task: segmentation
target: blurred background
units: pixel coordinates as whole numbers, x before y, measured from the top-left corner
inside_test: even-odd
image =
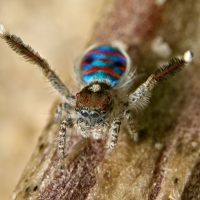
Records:
[[[0,181],[0,200],[8,199],[20,179],[22,172],[34,149],[38,138],[46,124],[49,116],[49,111],[58,96],[53,90],[36,66],[26,62],[8,47],[3,40],[0,40]],[[41,56],[48,60],[51,67],[56,70],[60,77],[66,84],[71,86],[76,85],[72,78],[73,66],[76,59],[83,51],[92,34],[95,24],[100,16],[105,0],[93,1],[95,0],[65,0],[53,1],[45,0],[41,1],[37,0],[32,1],[20,0],[16,1],[8,0],[0,0],[0,21],[5,27],[9,31],[21,37],[24,42],[40,53]]]

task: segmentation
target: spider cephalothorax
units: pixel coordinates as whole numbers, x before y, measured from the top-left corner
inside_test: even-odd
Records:
[[[76,98],[76,105],[75,109],[80,115],[79,121],[80,120],[84,121],[89,125],[95,125],[95,123],[100,123],[104,121],[107,116],[108,116],[112,109],[112,100],[109,93],[108,89],[111,88],[107,85],[102,83],[95,83],[93,84],[88,86],[84,88],[81,92],[77,93]]]

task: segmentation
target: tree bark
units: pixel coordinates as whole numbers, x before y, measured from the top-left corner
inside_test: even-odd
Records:
[[[160,63],[166,62],[170,57],[183,54],[186,50],[191,49],[194,53],[194,61],[180,73],[173,78],[160,84],[153,92],[150,105],[143,111],[136,113],[140,142],[137,144],[133,142],[127,132],[126,125],[121,131],[117,146],[110,156],[106,155],[105,140],[82,139],[76,131],[70,133],[67,140],[68,156],[65,160],[65,168],[60,170],[57,152],[57,144],[59,124],[53,124],[51,119],[44,130],[17,186],[10,199],[57,199],[61,200],[68,199],[104,199],[168,200],[181,199],[185,200],[200,199],[200,125],[199,121],[200,111],[200,81],[199,77],[200,72],[199,65],[199,33],[200,1],[174,0],[169,1],[153,0],[109,0],[106,4],[98,23],[95,28],[94,33],[89,43],[110,43],[116,40],[124,41],[128,46],[128,52],[137,68],[138,76],[132,91],[152,73]]]

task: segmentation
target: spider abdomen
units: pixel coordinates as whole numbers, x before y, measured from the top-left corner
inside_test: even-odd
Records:
[[[127,58],[125,54],[120,50],[117,48],[108,45],[104,45],[102,46],[94,47],[86,52],[81,59],[79,65],[81,73],[79,74],[82,76],[82,80],[87,83],[99,82],[103,82],[106,83],[111,86],[116,86],[119,81],[124,74],[124,73],[127,69]]]

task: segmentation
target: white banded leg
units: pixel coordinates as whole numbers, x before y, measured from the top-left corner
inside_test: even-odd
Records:
[[[114,119],[112,123],[111,127],[109,131],[109,137],[107,145],[108,147],[107,153],[110,155],[111,152],[116,145],[117,144],[118,136],[120,129],[121,122],[120,119]]]
[[[59,156],[62,161],[66,155],[65,155],[66,139],[67,130],[68,128],[72,128],[73,127],[73,123],[71,118],[65,118],[67,119],[63,120],[60,126],[59,133],[59,139],[58,146]]]
[[[132,115],[129,110],[125,110],[124,114],[127,120],[127,121],[129,128],[129,132],[131,136],[134,140],[136,142],[138,142],[138,133],[135,126],[134,120],[132,116]]]
[[[154,87],[156,85],[157,81],[153,79],[154,75],[151,75],[147,80],[147,81],[138,87],[135,92],[129,95],[129,100],[128,98],[129,105],[130,107],[135,109],[136,110],[140,110],[144,108],[148,105],[151,95],[151,91]]]

